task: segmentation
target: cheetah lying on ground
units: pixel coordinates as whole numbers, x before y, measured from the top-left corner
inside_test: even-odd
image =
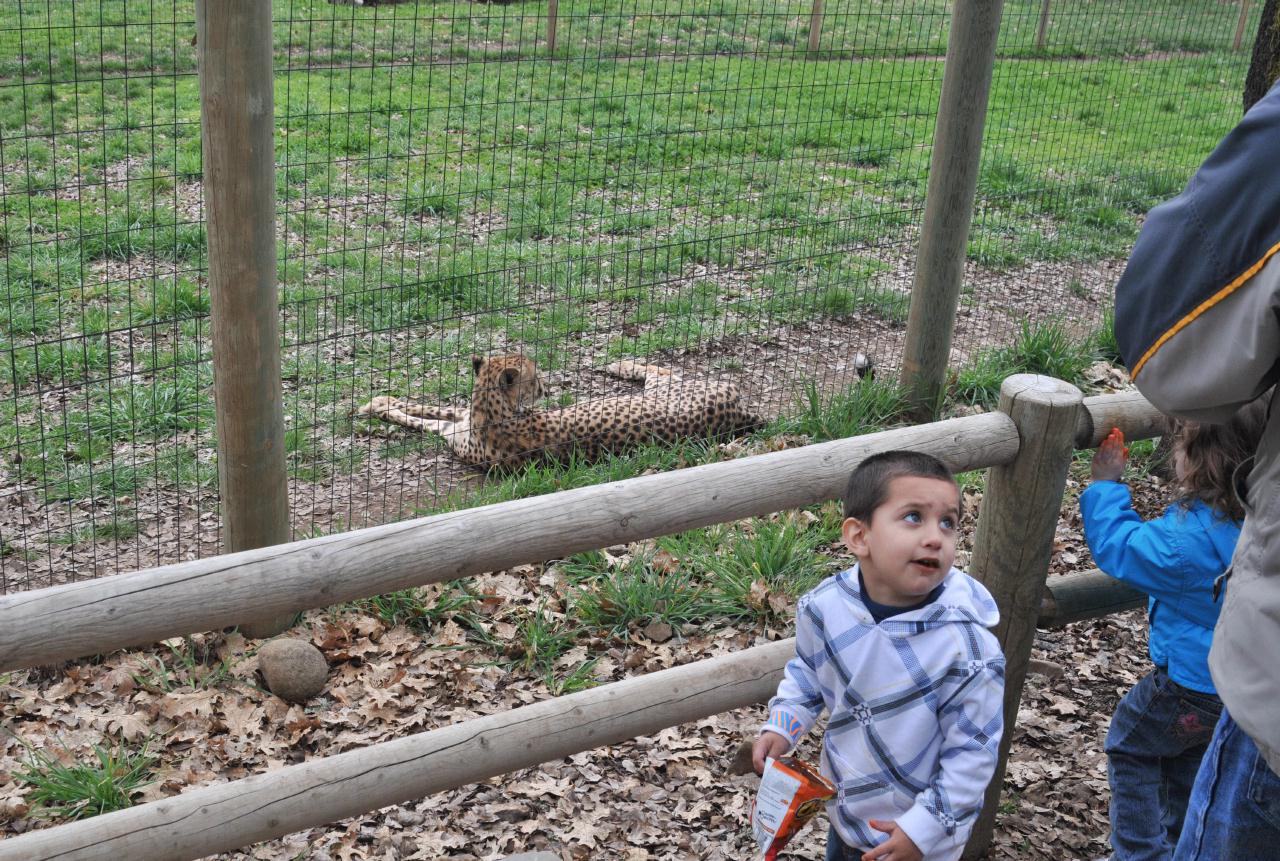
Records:
[[[565,460],[573,451],[590,460],[608,452],[651,441],[673,442],[689,437],[713,437],[747,430],[759,424],[759,419],[743,409],[736,386],[732,382],[681,381],[668,369],[627,360],[610,364],[605,371],[619,378],[645,382],[641,394],[613,396],[560,408],[537,410],[530,408],[545,393],[535,362],[520,355],[502,355],[489,358],[473,357],[475,378],[470,408],[426,406],[387,396],[379,396],[358,408],[355,415],[377,418],[415,430],[435,432],[444,438],[458,459],[474,465],[511,467],[535,457]]]

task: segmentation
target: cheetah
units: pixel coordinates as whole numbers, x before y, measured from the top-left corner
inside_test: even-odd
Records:
[[[714,437],[744,432],[758,426],[761,420],[742,407],[737,388],[732,382],[682,381],[669,369],[628,360],[611,363],[604,371],[619,378],[644,383],[643,393],[614,396],[559,408],[533,409],[534,403],[545,394],[541,377],[533,360],[520,355],[501,355],[487,358],[472,356],[474,379],[471,407],[425,406],[388,396],[378,396],[354,411],[354,415],[376,418],[415,430],[435,433],[443,437],[459,461],[478,466],[512,468],[534,458],[565,462],[573,452],[591,461],[605,453],[652,441],[671,442],[692,437]]]

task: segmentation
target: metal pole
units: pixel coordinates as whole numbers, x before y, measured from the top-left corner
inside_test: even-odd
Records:
[[[271,0],[197,0],[196,13],[205,197],[207,217],[215,400],[219,473],[225,553],[287,542],[290,538],[287,477],[285,467],[276,268],[272,19]],[[267,636],[286,628],[290,617],[245,619],[250,636]]]
[[[942,398],[956,310],[963,277],[965,257],[978,174],[982,139],[1003,0],[957,0],[952,18],[932,156],[923,224],[908,320],[901,379],[913,411],[921,421],[935,417]]]

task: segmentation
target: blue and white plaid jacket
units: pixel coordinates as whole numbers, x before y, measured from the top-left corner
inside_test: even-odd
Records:
[[[958,859],[981,807],[985,791],[995,769],[1002,728],[1004,659],[996,639],[987,629],[999,621],[996,604],[984,586],[956,568],[947,573],[939,599],[924,607],[876,623],[862,601],[856,566],[827,579],[800,599],[797,614],[797,655],[787,665],[764,728],[796,741],[815,724],[824,709],[830,712],[822,753],[822,770],[839,788],[828,808],[829,817],[846,844],[868,850],[888,837],[866,824],[871,819],[896,821],[930,861]]]

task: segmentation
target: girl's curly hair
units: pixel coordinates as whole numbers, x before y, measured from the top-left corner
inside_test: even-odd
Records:
[[[1184,507],[1196,500],[1202,501],[1228,520],[1240,521],[1245,516],[1244,506],[1237,495],[1233,477],[1239,465],[1253,456],[1261,440],[1267,421],[1271,396],[1269,392],[1244,406],[1227,423],[1211,424],[1170,418],[1169,423],[1174,457],[1181,456],[1183,473],[1179,481]]]

